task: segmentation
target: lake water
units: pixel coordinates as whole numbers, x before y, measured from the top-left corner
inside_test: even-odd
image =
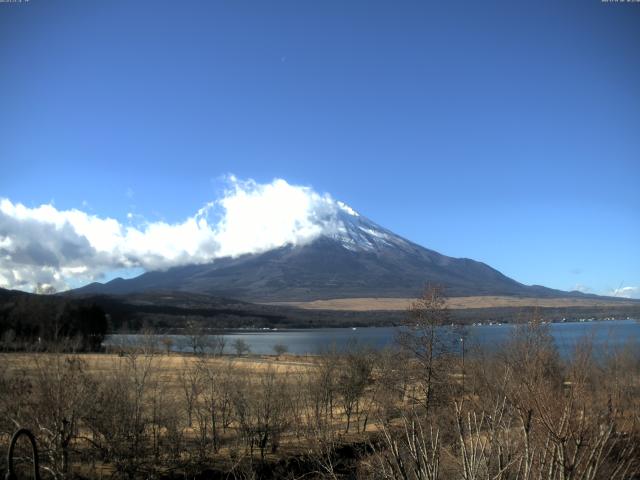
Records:
[[[273,354],[273,347],[278,344],[285,345],[290,353],[299,354],[317,354],[332,348],[343,350],[353,344],[382,348],[393,345],[396,335],[397,327],[369,327],[356,329],[346,328],[339,328],[236,332],[224,335],[225,341],[225,353],[234,353],[232,345],[235,340],[242,339],[250,346],[252,354]],[[588,337],[592,339],[596,352],[623,347],[630,343],[640,346],[640,322],[636,320],[609,320],[607,321],[595,321],[555,323],[549,325],[551,334],[561,355],[566,357],[571,354],[581,339]],[[476,346],[498,347],[511,337],[515,324],[503,324],[499,325],[466,326],[465,350],[469,350]],[[126,335],[111,335],[105,340],[104,345],[139,345],[143,340],[142,335],[128,334]],[[172,351],[190,351],[188,338],[181,335],[166,335],[172,339]],[[442,327],[442,334],[447,336],[455,347],[460,343],[460,334],[452,331],[451,327]],[[160,346],[160,335],[156,340]]]

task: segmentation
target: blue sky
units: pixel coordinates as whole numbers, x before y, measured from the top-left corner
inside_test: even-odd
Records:
[[[564,289],[582,288],[605,294],[621,287],[640,297],[640,3],[603,3],[598,0],[517,2],[239,1],[90,1],[32,0],[0,4],[0,197],[31,209],[47,203],[59,212],[74,209],[124,225],[158,222],[180,224],[229,190],[228,174],[269,186],[276,177],[343,201],[378,223],[418,243],[448,255],[468,257],[485,262],[520,281]],[[101,274],[117,267],[102,263]]]

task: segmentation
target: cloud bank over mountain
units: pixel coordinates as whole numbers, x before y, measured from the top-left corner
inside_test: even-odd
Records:
[[[342,210],[349,214],[356,213],[327,194],[319,194],[310,187],[293,185],[279,178],[265,184],[229,176],[227,188],[221,197],[208,203],[182,222],[168,223],[161,221],[126,225],[115,219],[99,217],[78,209],[60,210],[49,203],[33,208],[0,197],[0,287],[31,290],[39,284],[53,287],[59,290],[66,289],[70,279],[83,283],[101,279],[107,273],[117,269],[140,267],[146,270],[164,269],[175,266],[210,262],[221,257],[262,252],[288,244],[303,244],[338,229],[338,212]]]
[[[619,288],[613,290],[611,294],[613,296],[625,298],[640,298],[640,286],[627,286]]]

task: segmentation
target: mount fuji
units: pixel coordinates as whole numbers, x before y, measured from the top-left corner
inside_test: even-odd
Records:
[[[327,299],[384,297],[391,298],[416,298],[426,283],[442,285],[449,296],[492,296],[557,297],[584,296],[578,292],[565,292],[538,286],[525,286],[483,263],[465,258],[453,258],[425,248],[395,234],[363,216],[341,202],[336,202],[338,207],[330,228],[325,228],[323,233],[302,244],[289,244],[263,252],[216,259],[212,263],[174,267],[164,271],[151,271],[130,279],[118,278],[106,283],[93,283],[70,292],[76,294],[129,294],[156,291],[177,291],[226,297],[255,302],[309,301]]]

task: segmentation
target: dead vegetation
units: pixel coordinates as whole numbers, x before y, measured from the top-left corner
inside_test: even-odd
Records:
[[[22,426],[34,431],[41,449],[43,476],[53,478],[282,478],[460,479],[467,480],[561,480],[634,479],[640,474],[640,357],[636,349],[594,353],[586,340],[568,361],[560,359],[544,324],[534,321],[520,327],[504,350],[467,352],[465,361],[440,343],[434,329],[448,318],[440,291],[429,290],[412,308],[411,329],[406,330],[397,350],[375,351],[353,345],[347,352],[329,352],[313,357],[286,356],[283,351],[276,357],[227,357],[195,347],[193,355],[166,354],[166,350],[142,346],[119,354],[15,353],[2,355],[0,378],[0,442],[5,448],[11,433]]]
[[[628,305],[638,305],[633,300],[623,299],[615,299],[603,297],[599,298],[578,298],[574,297],[560,298],[548,298],[501,296],[489,296],[450,297],[446,299],[447,308],[452,309],[491,308],[510,307],[600,307]],[[406,311],[416,299],[410,298],[339,298],[335,299],[291,302],[272,302],[267,304],[290,306],[312,310],[381,311]]]

